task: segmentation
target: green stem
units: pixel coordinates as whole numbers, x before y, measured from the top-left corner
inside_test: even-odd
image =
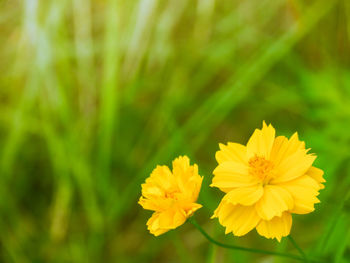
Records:
[[[199,225],[193,217],[192,217],[188,219],[201,233],[207,240],[216,245],[221,247],[249,252],[261,254],[272,255],[282,257],[289,258],[301,261],[305,261],[306,259],[297,255],[287,253],[270,251],[258,249],[242,247],[233,245],[225,244],[215,240]],[[319,261],[312,261],[315,262],[321,262]]]
[[[309,262],[309,261],[306,255],[302,249],[300,248],[290,234],[288,237],[290,241],[293,245],[298,251],[302,256],[305,262]]]

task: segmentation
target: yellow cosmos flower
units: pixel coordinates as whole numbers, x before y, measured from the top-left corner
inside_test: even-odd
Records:
[[[267,126],[263,121],[263,128],[255,130],[246,146],[236,143],[220,144],[220,149],[216,154],[218,165],[214,171],[214,175],[211,186],[217,187],[226,194],[215,211],[212,218],[218,217],[219,221],[226,229],[225,234],[232,232],[235,236],[242,236],[255,228],[259,234],[267,238],[276,238],[279,242],[282,237],[289,235],[292,223],[292,214],[306,214],[314,211],[314,204],[320,202],[317,197],[323,186],[323,171],[312,166],[316,156],[308,153],[309,149],[305,149],[305,143],[299,140],[296,132],[289,140],[283,136],[275,137],[275,130],[271,125]]]
[[[198,173],[198,166],[195,164],[190,166],[190,159],[186,156],[180,156],[172,162],[173,167],[172,171],[166,166],[157,166],[153,171],[150,176],[142,186],[142,195],[139,200],[139,204],[145,209],[155,211],[147,223],[148,230],[156,236],[160,235],[183,224],[196,210],[202,207],[201,205],[196,203],[202,183],[202,178]]]

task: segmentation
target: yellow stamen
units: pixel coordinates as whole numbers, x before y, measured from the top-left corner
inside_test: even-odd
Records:
[[[249,163],[248,161],[250,167],[249,172],[252,176],[254,176],[258,178],[265,184],[273,177],[272,171],[274,167],[273,163],[271,161],[267,160],[263,157],[260,157],[256,155],[254,157],[250,158]]]

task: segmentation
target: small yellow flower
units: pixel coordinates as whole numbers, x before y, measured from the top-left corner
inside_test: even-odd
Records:
[[[190,159],[186,156],[180,156],[172,162],[173,167],[172,171],[166,166],[157,166],[153,171],[150,176],[142,186],[142,195],[139,200],[139,204],[145,209],[155,211],[147,223],[148,230],[156,236],[160,235],[183,224],[196,210],[202,207],[201,205],[196,203],[202,183],[202,178],[198,173],[198,166],[195,164],[190,166]]]
[[[217,187],[226,194],[215,211],[212,218],[218,217],[219,221],[226,229],[225,234],[232,232],[235,236],[242,236],[255,228],[259,234],[267,238],[276,238],[279,242],[282,237],[289,235],[292,223],[292,213],[299,214],[306,214],[314,211],[314,204],[320,202],[317,197],[320,189],[324,187],[323,171],[312,166],[316,156],[308,153],[309,149],[305,149],[305,143],[299,140],[296,132],[289,140],[283,136],[275,137],[275,130],[271,125],[267,126],[263,121],[263,128],[255,130],[246,146],[236,143],[220,144],[220,149],[216,154],[216,158],[219,164],[213,173],[214,175],[211,186]]]

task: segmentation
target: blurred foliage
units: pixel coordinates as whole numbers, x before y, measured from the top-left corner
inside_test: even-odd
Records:
[[[156,239],[147,232],[145,224],[150,214],[137,205],[141,184],[157,164],[168,164],[177,155],[186,154],[199,166],[200,174],[205,177],[199,202],[205,205],[195,215],[204,227],[219,239],[233,244],[297,253],[285,239],[280,243],[262,238],[253,231],[243,238],[224,236],[224,228],[209,218],[223,194],[208,187],[216,164],[214,156],[220,142],[232,141],[245,143],[255,128],[261,126],[263,120],[273,123],[279,134],[290,136],[295,130],[318,157],[316,165],[324,170],[327,183],[320,196],[322,202],[311,215],[295,216],[291,234],[308,254],[326,258],[328,262],[350,262],[349,196],[350,182],[350,2],[346,0],[163,0],[141,0],[133,1],[111,0],[24,0],[0,0],[0,147],[0,262],[288,262],[283,259],[212,247],[189,223]]]

